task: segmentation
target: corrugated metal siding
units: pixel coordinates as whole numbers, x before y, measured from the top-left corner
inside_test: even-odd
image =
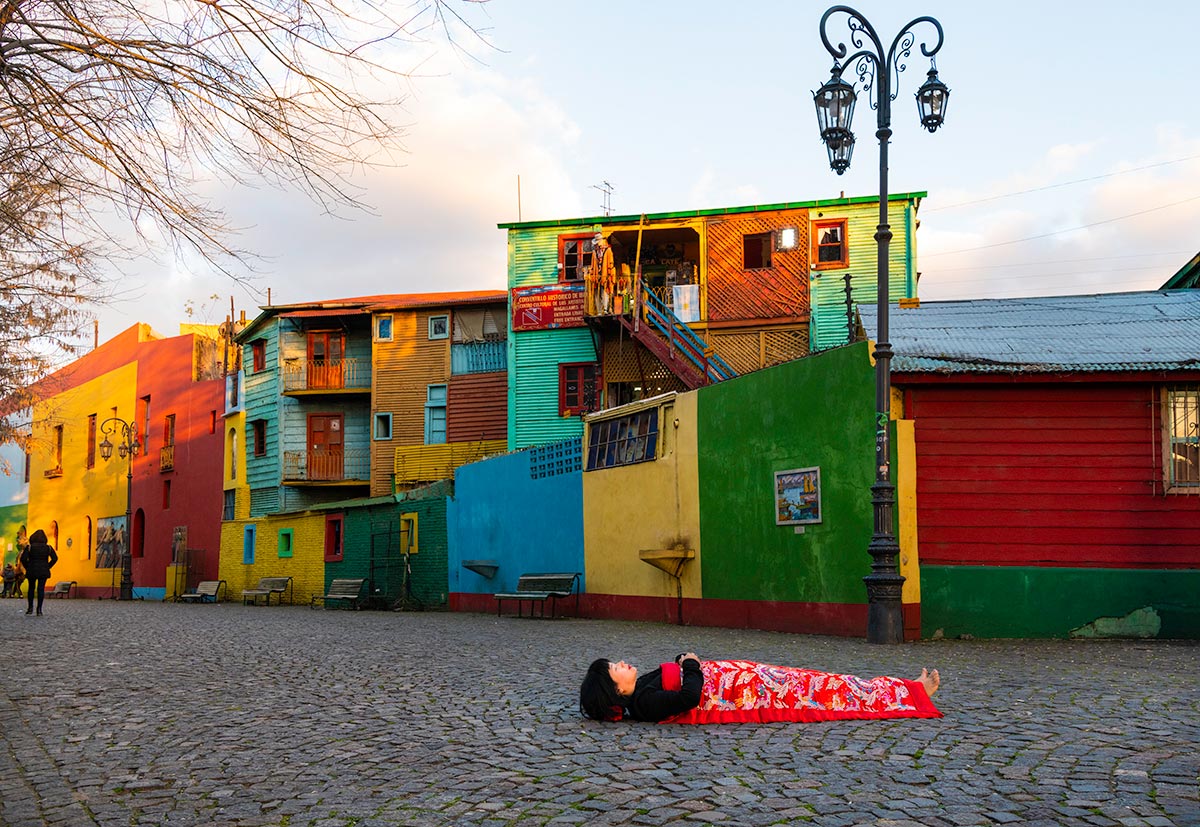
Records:
[[[844,275],[848,272],[852,274],[852,297],[855,304],[875,303],[877,299],[877,244],[874,237],[878,223],[878,203],[823,210],[811,216],[813,220],[847,218],[847,238],[849,246],[849,268],[812,271],[812,293],[811,346],[813,350],[821,350],[845,344],[848,340]],[[889,202],[888,219],[893,236],[889,248],[889,299],[893,302],[915,295],[915,256],[910,255],[910,249],[915,249],[915,244],[910,244],[912,202]]]
[[[514,333],[511,328],[511,313],[508,320],[510,349],[508,396],[508,444],[510,450],[576,437],[582,435],[582,424],[578,417],[564,418],[558,414],[558,367],[560,363],[599,361],[590,329],[579,328]],[[579,228],[547,228],[541,229],[509,230],[509,287],[549,284],[557,281],[557,240],[560,232],[578,232]]]
[[[1156,393],[1150,384],[1070,384],[1023,383],[1001,387],[977,385],[910,386],[917,452],[917,500],[921,564],[1160,568],[1195,567],[1195,528],[1200,522],[1200,497],[1154,496],[1161,473],[1155,462],[1155,443],[1161,439],[1152,416]]]
[[[393,342],[375,342],[374,352],[372,414],[392,413],[392,440],[372,441],[372,495],[391,494],[395,452],[397,447],[424,444],[425,407],[428,384],[448,384],[450,339],[432,340],[428,339],[428,320],[431,315],[448,315],[447,309],[427,308],[415,311],[395,312],[393,320]]]
[[[279,510],[280,500],[280,487],[270,487],[250,490],[250,501],[249,516],[253,518],[270,514]]]
[[[450,442],[465,442],[475,440],[507,440],[507,372],[460,375],[452,377],[449,382],[447,410],[447,437]]]
[[[804,316],[808,311],[808,210],[795,210],[724,216],[706,223],[707,248],[706,286],[708,321],[767,319]],[[772,268],[764,270],[744,270],[744,235],[774,231],[785,226],[797,226],[801,241],[792,252],[772,252]]]
[[[487,457],[505,453],[506,441],[502,439],[491,441],[477,441],[401,447],[396,449],[394,471],[397,486],[423,482],[430,482],[452,478],[455,470],[462,465],[479,461]]]

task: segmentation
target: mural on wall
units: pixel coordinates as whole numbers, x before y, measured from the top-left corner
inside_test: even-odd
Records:
[[[96,568],[114,568],[120,565],[127,535],[126,528],[126,519],[124,515],[117,517],[101,518],[97,520],[96,551]]]
[[[820,467],[800,468],[775,473],[776,525],[799,525],[821,523]]]

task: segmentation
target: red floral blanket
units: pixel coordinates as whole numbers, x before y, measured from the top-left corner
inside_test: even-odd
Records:
[[[872,719],[905,717],[922,718],[942,717],[920,683],[891,677],[878,677],[868,680],[851,676],[737,660],[733,661],[705,661],[701,663],[704,681],[699,707],[661,722],[694,724],[757,722],[810,722],[849,719]]]

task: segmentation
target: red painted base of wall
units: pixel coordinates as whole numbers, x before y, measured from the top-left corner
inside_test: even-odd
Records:
[[[681,602],[675,598],[598,594],[584,594],[580,596],[579,613],[582,617],[656,622],[694,626],[755,629],[783,632],[858,637],[866,636],[868,604],[806,603],[701,599],[685,599]],[[450,611],[496,613],[496,600],[490,594],[452,593],[448,596]],[[903,608],[905,640],[918,640],[920,631],[920,604],[906,604]],[[559,601],[558,613],[573,615],[574,600]],[[511,603],[505,607],[506,614],[513,610]]]

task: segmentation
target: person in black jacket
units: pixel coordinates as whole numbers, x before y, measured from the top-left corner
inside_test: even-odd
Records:
[[[601,658],[592,663],[581,687],[580,706],[582,714],[595,720],[620,720],[626,716],[637,721],[657,722],[694,708],[699,704],[704,680],[698,656],[693,651],[676,656],[675,663],[679,668],[679,686],[675,688],[664,687],[664,671],[670,663],[639,677],[637,669],[623,661],[614,662]]]
[[[52,569],[58,559],[54,548],[49,545],[44,531],[39,529],[29,537],[29,546],[21,553],[20,560],[26,571],[28,580],[27,598],[28,602],[27,615],[32,614],[34,610],[35,589],[36,593],[37,616],[41,616],[46,584]]]

